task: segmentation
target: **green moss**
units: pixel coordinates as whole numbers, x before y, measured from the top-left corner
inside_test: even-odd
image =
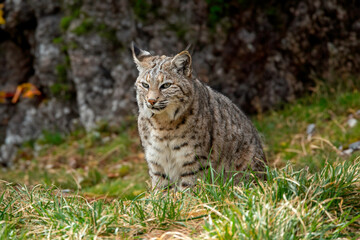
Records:
[[[213,29],[218,22],[226,16],[230,15],[229,14],[229,6],[230,6],[228,2],[220,0],[206,0],[206,1],[208,5],[208,24],[211,29]]]
[[[65,62],[66,66],[70,66],[71,62],[70,58],[68,54],[66,54],[65,57]]]
[[[82,23],[74,29],[73,28],[72,32],[78,35],[83,35],[87,33],[88,33],[94,29],[94,21],[90,18],[85,18]]]
[[[54,38],[52,42],[55,44],[63,44],[64,41],[62,37],[56,37],[58,38]]]
[[[34,149],[35,145],[35,142],[37,142],[33,139],[26,141],[23,143],[22,143],[21,147],[23,148],[27,148]]]
[[[109,133],[111,130],[111,128],[108,122],[108,121],[103,120],[98,122],[97,123],[96,131],[100,132],[101,133]]]
[[[68,44],[68,48],[71,49],[77,49],[78,48],[78,44],[75,42],[71,42]]]
[[[185,36],[188,31],[187,26],[186,28],[186,24],[180,23],[176,24],[170,24],[168,25],[168,29],[175,32],[177,36],[177,38],[183,41],[185,40]]]
[[[66,64],[61,64],[57,65],[56,70],[57,76],[57,80],[54,84],[50,86],[50,91],[52,95],[56,97],[67,101],[72,99],[75,97],[75,93],[73,90],[72,84],[67,77],[67,71],[69,64],[70,63],[64,63]],[[67,60],[64,61],[67,62]]]
[[[239,16],[242,11],[253,8],[252,12],[253,11],[260,11],[265,13],[269,22],[276,28],[281,28],[284,24],[281,14],[281,10],[284,4],[283,1],[276,0],[272,1],[258,0],[231,0],[227,1],[219,0],[206,0],[208,8],[208,20],[207,18],[208,25],[211,30],[214,30],[215,26],[220,23],[225,25],[224,27],[227,29],[231,29],[231,26],[226,26],[232,24],[231,21],[222,21],[224,18],[233,19],[234,16]]]
[[[61,50],[64,55],[65,59],[63,63],[57,65],[55,71],[56,69],[57,80],[54,84],[50,86],[50,91],[53,96],[60,98],[64,100],[70,100],[74,98],[75,96],[75,92],[73,91],[73,87],[67,76],[67,72],[70,65],[70,58],[68,54],[68,49],[70,48],[72,49],[77,47],[76,43],[71,43],[67,45],[63,38],[62,37],[58,37],[53,39],[53,43],[56,44],[60,45]]]
[[[66,55],[69,55],[67,54],[68,48],[68,46],[62,37],[58,37],[53,39],[53,43],[59,45],[62,52],[63,53]]]
[[[74,18],[78,18],[80,14],[80,10],[82,5],[83,5],[83,1],[81,0],[71,0],[73,1],[68,1],[67,5],[63,8],[66,8],[64,9],[70,11],[70,15]]]
[[[51,93],[56,97],[64,96],[63,99],[65,100],[69,100],[70,98],[71,97],[67,94],[66,93],[70,91],[70,86],[68,84],[60,83],[54,83],[50,88]]]
[[[108,40],[111,43],[117,46],[121,46],[121,42],[118,39],[116,35],[116,29],[112,28],[108,26],[104,23],[99,23],[95,28],[96,32],[103,38]]]
[[[58,78],[59,81],[62,82],[66,82],[67,80],[67,68],[64,64],[60,64],[56,66],[56,71]]]
[[[64,31],[66,31],[70,25],[72,20],[75,18],[72,16],[65,16],[61,19],[60,24],[60,28]]]
[[[61,18],[60,25],[61,30],[65,32],[69,27],[72,21],[75,19],[79,18],[80,14],[80,10],[82,5],[82,0],[74,0],[64,5],[63,3],[62,8],[63,12],[67,15]]]
[[[147,16],[147,15],[151,10],[151,5],[145,0],[135,0],[131,1],[133,11],[135,15],[138,19],[142,21],[146,20]]]
[[[38,143],[43,145],[46,144],[55,145],[59,145],[63,143],[65,141],[63,136],[60,132],[56,132],[44,130],[41,138],[37,141]]]
[[[102,37],[106,39],[112,43],[117,44],[119,44],[120,43],[118,39],[117,40],[116,31],[115,29],[107,29],[109,30],[102,31],[98,34]]]
[[[78,8],[79,9],[74,9],[72,12],[72,17],[75,18],[79,18],[80,14],[80,9]]]
[[[100,32],[105,31],[109,28],[108,27],[105,23],[101,23],[96,26],[96,30]]]
[[[61,45],[61,51],[66,54],[67,54],[68,48],[69,47],[65,44]]]

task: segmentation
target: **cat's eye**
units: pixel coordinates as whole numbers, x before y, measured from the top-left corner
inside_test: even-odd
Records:
[[[171,83],[166,83],[162,85],[161,84],[160,89],[165,89],[170,87],[171,85]]]
[[[149,87],[150,86],[146,83],[142,82],[142,85],[143,87],[148,89]]]

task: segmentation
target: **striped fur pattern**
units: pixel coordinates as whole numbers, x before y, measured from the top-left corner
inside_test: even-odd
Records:
[[[191,59],[189,52],[185,50],[174,57],[162,56],[155,56],[132,45],[133,57],[139,71],[139,75],[136,81],[135,85],[139,110],[138,125],[141,141],[145,151],[145,156],[148,166],[153,188],[162,188],[175,185],[177,189],[183,189],[195,185],[198,177],[202,175],[211,165],[217,172],[225,171],[227,178],[237,172],[235,179],[240,179],[243,171],[249,168],[259,172],[263,171],[266,161],[264,153],[258,133],[252,124],[239,108],[232,103],[228,98],[215,91],[199,80],[192,76]]]

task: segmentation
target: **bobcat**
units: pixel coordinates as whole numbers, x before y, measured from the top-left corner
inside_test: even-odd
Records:
[[[173,57],[164,56],[153,56],[147,51],[139,49],[132,43],[131,48],[134,61],[139,71],[139,75],[135,84],[137,101],[139,109],[138,126],[141,141],[145,151],[145,156],[148,166],[153,188],[163,188],[174,186],[181,190],[195,185],[197,178],[203,174],[210,166],[217,172],[224,171],[226,179],[236,174],[234,179],[238,181],[248,168],[259,172],[264,171],[266,160],[258,133],[250,121],[239,108],[226,97],[215,91],[192,75],[192,59],[190,54],[186,49]]]

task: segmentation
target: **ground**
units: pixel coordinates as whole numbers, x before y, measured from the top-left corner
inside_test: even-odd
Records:
[[[225,184],[215,184],[222,181],[209,172],[207,179],[201,180],[196,188],[183,192],[155,192],[149,190],[149,176],[137,133],[135,117],[131,117],[120,127],[112,127],[100,122],[97,129],[88,133],[80,129],[66,136],[53,132],[44,132],[42,139],[24,144],[12,168],[0,170],[0,239],[45,238],[90,238],[147,239],[151,238],[174,239],[237,239],[241,238],[260,239],[336,239],[355,239],[360,237],[360,150],[346,155],[349,145],[360,140],[360,97],[358,80],[348,80],[346,85],[331,87],[318,83],[308,95],[293,102],[279,106],[274,110],[251,118],[263,137],[266,153],[270,163],[267,182],[254,178],[235,187],[230,180]],[[359,121],[354,125],[349,124],[350,118]],[[308,129],[310,124],[314,124],[315,130]]]

